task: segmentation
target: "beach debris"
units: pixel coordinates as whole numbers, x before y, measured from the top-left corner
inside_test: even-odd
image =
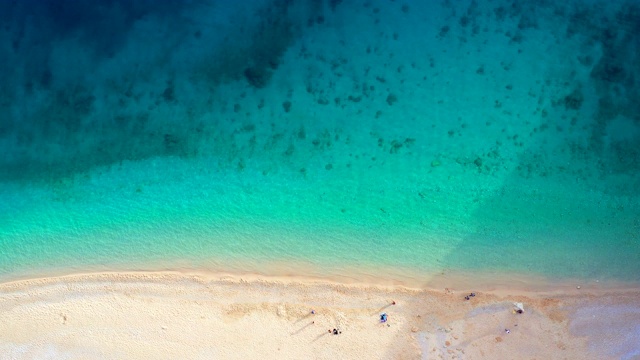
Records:
[[[510,334],[510,330],[509,329],[505,329],[505,333]]]
[[[311,312],[311,314],[315,315],[316,312],[314,312],[316,311],[312,309]]]
[[[387,322],[388,318],[388,315],[386,313],[382,313],[380,316],[380,322],[383,323]]]
[[[524,308],[523,303],[519,302],[515,302],[513,303],[514,307],[513,313],[521,314],[524,312]]]
[[[392,305],[396,305],[396,301],[392,301],[391,304]]]
[[[342,333],[339,329],[335,328],[333,330],[329,330],[329,333],[331,333],[335,335],[341,334]]]
[[[470,300],[471,297],[475,297],[476,295],[477,294],[473,292],[469,294],[470,295],[465,296],[465,300]]]
[[[581,286],[576,286],[577,289],[581,289]]]

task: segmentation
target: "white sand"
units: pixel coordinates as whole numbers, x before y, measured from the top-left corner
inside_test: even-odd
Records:
[[[536,359],[618,358],[638,350],[640,334],[632,334],[640,319],[640,290],[586,290],[567,295],[539,293],[511,296],[504,292],[480,292],[468,301],[464,300],[465,292],[453,290],[424,290],[358,285],[346,285],[302,279],[243,277],[210,274],[142,273],[110,273],[29,280],[0,284],[0,359],[56,358],[111,359],[213,359],[449,359],[453,358]],[[524,303],[525,314],[513,314],[514,301]],[[384,311],[390,316],[387,324],[380,324],[378,315]],[[614,336],[603,336],[611,333],[611,323],[618,329]],[[329,334],[328,329],[341,329],[340,335]]]

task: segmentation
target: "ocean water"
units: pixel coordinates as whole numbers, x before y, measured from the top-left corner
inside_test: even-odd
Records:
[[[635,1],[369,1],[365,0],[139,1],[114,0],[98,3],[69,0],[30,1],[0,3],[0,222],[0,280],[65,271],[199,269],[272,272],[330,274],[398,272],[424,274],[452,271],[514,273],[560,279],[640,281],[640,5]]]

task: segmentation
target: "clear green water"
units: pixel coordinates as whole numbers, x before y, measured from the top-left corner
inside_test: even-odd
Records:
[[[637,104],[638,59],[640,8],[632,3],[552,4],[517,2],[403,3],[311,2],[305,6],[278,1],[259,1],[239,5],[169,2],[161,6],[143,2],[135,6],[117,0],[106,15],[93,7],[81,8],[85,21],[45,6],[6,5],[1,53],[11,65],[3,70],[0,146],[0,280],[55,270],[215,268],[241,270],[244,263],[257,268],[273,263],[315,267],[332,272],[345,268],[401,268],[430,273],[446,270],[515,272],[550,277],[640,281],[640,109]],[[94,20],[103,16],[121,20],[107,30]]]

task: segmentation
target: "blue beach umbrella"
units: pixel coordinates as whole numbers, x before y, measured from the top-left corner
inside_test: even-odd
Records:
[[[382,313],[380,316],[380,321],[384,323],[385,322],[387,321],[387,315],[386,313]]]

